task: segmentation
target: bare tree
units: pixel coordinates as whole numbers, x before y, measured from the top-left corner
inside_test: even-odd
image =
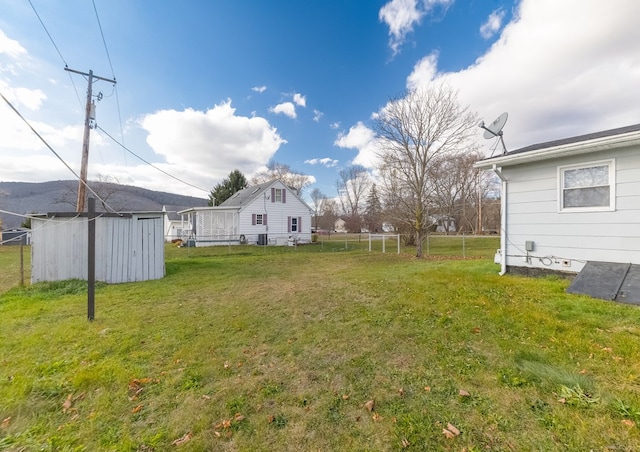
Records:
[[[454,220],[456,230],[475,232],[477,226],[478,210],[478,205],[480,197],[480,170],[473,168],[474,163],[482,159],[481,153],[471,147],[468,152],[462,153],[441,155],[434,159],[430,172],[430,176],[433,182],[433,192],[432,196],[435,212],[441,215],[444,219],[442,223],[445,233],[454,232],[451,228],[450,218]]]
[[[120,191],[120,184],[117,178],[113,176],[98,174],[96,180],[87,182],[88,187],[92,190],[87,190],[86,197],[97,195],[96,210],[100,211],[102,210],[107,211],[111,210],[116,211],[120,211],[123,207],[121,204],[114,201]],[[77,186],[74,188],[69,188],[59,197],[55,201],[56,204],[69,204],[75,208],[77,204]]]
[[[251,179],[251,185],[256,185],[274,180],[279,180],[292,189],[296,190],[297,194],[301,195],[303,190],[312,183],[311,177],[305,174],[294,171],[289,165],[274,161],[270,161],[265,169],[255,174]]]
[[[314,229],[317,230],[318,228],[318,217],[322,209],[323,204],[327,198],[318,188],[314,188],[311,192],[310,195],[312,202],[312,206],[314,213]]]
[[[342,169],[339,173],[339,178],[337,182],[337,187],[339,198],[347,227],[348,230],[359,233],[361,225],[361,215],[364,210],[364,199],[371,185],[371,179],[367,170],[362,165],[353,165]]]
[[[379,167],[385,189],[393,191],[394,201],[398,203],[397,210],[405,224],[411,224],[412,232],[415,236],[417,257],[422,258],[422,241],[429,225],[429,202],[434,190],[431,168],[437,157],[449,154],[453,155],[467,149],[478,122],[477,116],[458,103],[456,92],[443,84],[433,87],[409,92],[403,97],[392,99],[379,114],[376,118],[376,128],[379,138]]]
[[[323,202],[320,211],[319,223],[318,224],[320,228],[325,230],[332,231],[335,229],[335,222],[338,218],[338,205],[335,199],[326,198]]]

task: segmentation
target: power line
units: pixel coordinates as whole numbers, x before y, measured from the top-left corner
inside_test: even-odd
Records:
[[[95,12],[102,39],[106,53],[112,73],[112,76],[115,81],[115,75],[109,52],[107,46],[105,38],[103,32],[97,9],[94,0],[92,0],[93,7]]]
[[[101,127],[98,125],[95,127],[103,132],[112,140],[126,151],[130,153],[137,158],[148,165],[173,179],[178,181],[193,188],[209,193],[211,191],[197,186],[183,180],[161,169],[154,165],[135,153],[119,142],[112,136]]]
[[[48,143],[33,127],[12,104],[1,92],[0,96],[30,129],[44,144],[64,165],[71,172],[96,198],[102,202],[103,206],[112,212],[117,213],[114,209],[110,206],[84,181],[77,174],[65,161]]]
[[[110,67],[112,71],[112,76],[114,80],[116,79],[109,51],[107,46],[98,12],[95,4],[95,0],[92,0],[94,10],[100,31],[103,43]],[[116,94],[116,98],[120,127],[121,139],[124,144],[124,136],[122,124],[122,119],[118,91],[116,86],[115,92]]]
[[[61,53],[51,35],[48,30],[37,11],[36,10],[31,0],[29,0],[29,4],[30,4],[34,12],[38,18],[41,24],[44,29],[50,40],[64,64],[67,66],[67,63]]]
[[[68,66],[66,61],[62,55],[59,49],[48,30],[42,19],[36,9],[31,0],[29,0],[29,3],[50,40],[66,68]],[[82,105],[78,91],[73,79],[69,73],[69,78],[71,82],[75,92],[80,105]]]

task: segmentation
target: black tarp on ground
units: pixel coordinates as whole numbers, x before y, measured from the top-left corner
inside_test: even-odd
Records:
[[[585,265],[582,270],[574,279],[567,292],[577,294],[584,294],[596,298],[607,300],[613,300],[626,303],[640,304],[640,265],[636,265],[627,263],[593,262],[589,261]]]

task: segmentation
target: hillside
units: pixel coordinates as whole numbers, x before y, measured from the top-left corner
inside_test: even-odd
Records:
[[[20,214],[58,212],[70,212],[75,211],[77,181],[67,180],[38,183],[14,182],[0,182],[0,210]],[[161,211],[164,206],[198,207],[207,205],[207,199],[144,189],[137,187],[104,182],[90,182],[89,185],[115,210],[120,212],[143,211]],[[0,212],[3,230],[18,227],[23,221],[23,217]],[[102,211],[106,210],[98,200],[95,210]]]

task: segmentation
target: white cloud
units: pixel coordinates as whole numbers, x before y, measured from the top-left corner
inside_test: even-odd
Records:
[[[392,50],[394,56],[399,52],[399,48],[404,42],[408,34],[413,31],[414,25],[419,24],[424,16],[435,7],[439,5],[447,8],[454,0],[391,0],[380,9],[379,14],[379,20],[385,23],[389,28],[389,45]]]
[[[334,122],[329,125],[330,128],[336,130],[340,128],[340,122],[338,121],[339,122]]]
[[[376,139],[375,132],[367,127],[362,122],[358,122],[355,126],[352,126],[347,134],[341,133],[333,144],[339,147],[350,149],[357,149],[358,153],[351,163],[361,165],[367,168],[374,168],[376,160]]]
[[[505,15],[505,11],[503,9],[499,9],[492,12],[489,16],[486,22],[482,24],[480,28],[480,32],[481,36],[485,39],[489,39],[493,37],[500,29],[502,25],[502,21]]]
[[[318,122],[319,122],[322,117],[325,114],[315,108],[313,111],[314,114],[313,121]]]
[[[253,92],[264,93],[262,92],[266,91],[267,87],[263,85],[264,86],[256,86],[251,88]]]
[[[311,159],[308,159],[303,162],[312,165],[318,165],[318,164],[328,168],[336,167],[339,162],[339,161],[334,159],[328,158],[315,158]]]
[[[294,93],[293,98],[294,103],[299,106],[304,107],[306,107],[306,96],[304,96],[298,93]]]
[[[189,108],[183,111],[164,110],[145,116],[141,122],[142,128],[148,132],[147,142],[156,153],[164,156],[168,164],[172,165],[172,173],[179,167],[197,173],[207,173],[210,180],[224,177],[235,168],[247,173],[253,171],[271,159],[280,146],[286,142],[264,118],[237,116],[230,99],[206,111],[197,111]]]
[[[640,16],[640,3],[633,0],[615,0],[611,2],[586,2],[579,0],[522,0],[514,20],[506,25],[500,36],[487,53],[466,69],[455,73],[438,73],[437,68],[437,54],[431,54],[417,64],[407,79],[407,88],[412,89],[435,82],[446,82],[459,91],[459,100],[478,113],[488,123],[504,111],[509,111],[509,119],[504,130],[504,139],[509,150],[539,142],[638,123],[640,119],[638,108],[640,102],[640,55],[637,50],[640,34],[636,18]]]
[[[26,49],[17,41],[7,37],[5,33],[0,29],[0,54],[5,54],[12,58],[17,59],[28,53],[27,52]]]
[[[275,114],[283,114],[293,119],[297,118],[297,113],[296,113],[294,104],[291,102],[284,102],[282,103],[270,108],[269,111]]]

